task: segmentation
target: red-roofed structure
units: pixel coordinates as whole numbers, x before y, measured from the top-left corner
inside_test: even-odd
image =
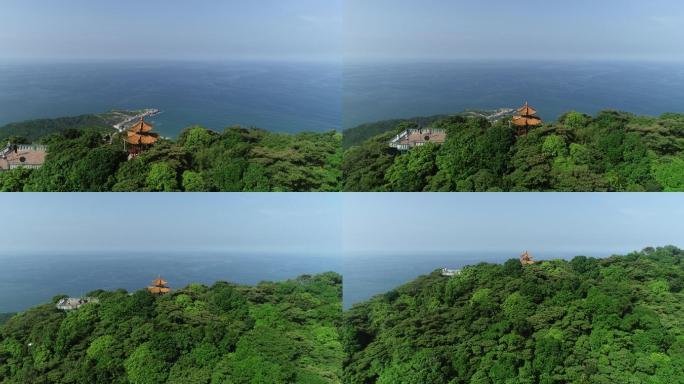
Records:
[[[144,151],[154,144],[159,138],[159,134],[155,132],[152,132],[153,127],[142,118],[138,123],[136,123],[126,131],[125,141],[128,145],[129,155],[133,158]]]
[[[518,115],[512,117],[511,121],[513,125],[518,127],[517,135],[526,135],[530,127],[534,127],[538,126],[542,124],[542,119],[536,116],[537,110],[529,106],[529,104],[525,101],[525,105],[517,110]]]
[[[168,286],[168,282],[164,280],[160,277],[156,278],[158,279],[153,280],[153,284],[152,285],[147,287],[147,289],[150,293],[162,295],[163,294],[170,293],[172,289]]]

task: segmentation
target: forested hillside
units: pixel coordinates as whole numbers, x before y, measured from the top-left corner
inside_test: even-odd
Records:
[[[622,112],[604,111],[593,117],[575,112],[566,113],[556,122],[532,129],[527,135],[518,137],[506,119],[493,124],[483,118],[468,118],[453,116],[434,122],[432,126],[447,129],[447,140],[443,145],[429,144],[402,154],[386,145],[388,140],[407,126],[405,122],[393,130],[374,137],[345,150],[342,164],[343,190],[350,191],[684,191],[684,114],[665,114],[659,117],[637,116]]]
[[[346,313],[342,334],[346,350],[344,373],[346,383],[412,384],[577,383],[607,384],[624,383],[684,383],[684,251],[670,246],[601,259],[578,256],[569,261],[551,260],[523,267],[516,258],[501,265],[481,264],[465,268],[459,276],[445,277],[438,271],[354,307]]]
[[[99,132],[91,130],[67,130],[44,137],[41,141],[48,144],[48,155],[42,168],[34,170],[20,169],[0,173],[0,191],[248,191],[336,191],[340,189],[341,135],[335,132],[286,134],[268,132],[263,130],[234,127],[219,133],[200,127],[192,127],[185,130],[176,141],[161,139],[149,150],[129,162],[122,142],[115,136],[111,142]]]
[[[437,121],[446,119],[455,116],[460,116],[465,118],[482,117],[491,121],[498,120],[504,117],[509,117],[514,114],[512,109],[501,108],[493,110],[466,110],[456,114],[449,115],[445,114],[426,116],[422,116],[405,119],[392,119],[362,124],[358,126],[343,130],[343,136],[342,145],[344,149],[361,144],[372,137],[380,135],[390,131],[396,133],[398,127],[402,128],[407,127],[419,128],[428,127]]]
[[[109,112],[94,114],[88,114],[55,118],[37,119],[19,122],[10,123],[0,127],[0,143],[9,139],[16,144],[18,139],[23,139],[26,143],[34,142],[48,135],[65,131],[71,129],[85,129],[94,130],[108,134],[113,134],[117,131],[112,126],[125,119],[134,116],[143,112],[143,110],[128,111],[122,110],[114,110]]]
[[[0,325],[1,325],[11,318],[14,314],[12,313],[0,313]]]
[[[31,383],[127,383],[138,384],[171,383],[188,384],[211,383],[249,383],[253,384],[302,383],[311,384],[340,383],[342,348],[337,332],[341,317],[341,276],[331,272],[282,282],[265,282],[252,287],[219,282],[212,286],[192,285],[163,296],[156,296],[143,290],[130,294],[122,290],[114,292],[96,291],[88,295],[99,298],[100,303],[91,303],[69,313],[56,309],[53,303],[39,306],[17,315],[0,327],[0,383],[26,384]]]

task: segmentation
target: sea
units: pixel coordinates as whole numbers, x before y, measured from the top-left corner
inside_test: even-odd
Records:
[[[0,256],[0,313],[19,312],[39,304],[48,303],[55,295],[62,294],[78,297],[96,289],[113,290],[123,288],[131,292],[148,286],[158,275],[167,280],[172,288],[180,288],[192,283],[213,284],[218,281],[227,281],[235,283],[252,285],[264,281],[279,281],[295,278],[304,274],[313,274],[330,271],[342,272],[341,256],[319,254],[313,255],[260,253],[186,252],[87,252],[66,252],[17,253]]]
[[[555,120],[563,113],[572,110],[593,114],[601,110],[614,109],[645,115],[658,115],[665,112],[684,112],[684,64],[659,62],[495,61],[462,60],[445,62],[253,62],[237,61],[205,62],[155,61],[67,62],[0,62],[0,125],[25,120],[104,112],[114,109],[158,108],[163,112],[151,120],[162,135],[173,138],[186,127],[198,124],[218,131],[233,125],[257,127],[277,132],[325,131],[336,130],[385,119],[456,113],[469,109],[494,109],[502,107],[518,107],[528,100],[545,120]]]
[[[453,62],[360,62],[345,63],[343,79],[343,128],[349,128],[364,123],[387,119],[457,113],[469,109],[489,109],[521,107],[526,100],[538,110],[541,118],[554,121],[563,113],[574,110],[590,114],[609,109],[625,111],[641,115],[659,115],[665,112],[684,112],[684,63],[645,62],[535,61],[464,61]]]
[[[161,114],[150,120],[164,137],[175,137],[187,126],[200,125],[219,131],[234,125],[262,128],[274,132],[328,131],[341,129],[341,64],[332,62],[247,62],[243,61],[197,62],[110,61],[106,62],[10,62],[0,63],[0,126],[8,123],[40,118],[48,118],[105,112],[115,109],[135,109],[154,108],[161,110]]]
[[[455,251],[453,252],[429,252],[420,254],[412,253],[401,254],[401,253],[384,254],[376,252],[372,253],[358,253],[345,255],[343,273],[343,296],[345,310],[375,296],[390,291],[414,280],[419,276],[429,274],[435,270],[443,268],[458,269],[471,265],[482,263],[490,263],[501,264],[511,258],[518,259],[522,251]],[[604,257],[612,255],[609,251],[603,252],[594,251],[580,252],[554,251],[534,251],[530,250],[530,254],[539,260],[546,259],[564,259],[568,260],[578,255],[583,255],[589,257]]]
[[[444,267],[453,269],[480,263],[502,263],[509,259],[519,257],[520,251],[468,251],[413,253],[369,253],[337,254],[236,253],[213,251],[182,252],[136,251],[100,251],[52,252],[43,251],[13,253],[0,256],[0,313],[19,312],[36,305],[47,303],[56,295],[63,294],[79,297],[97,289],[114,290],[121,288],[131,291],[142,289],[158,276],[164,277],[174,289],[193,283],[211,285],[218,281],[227,281],[240,284],[254,285],[262,281],[279,281],[296,278],[301,275],[334,271],[343,275],[343,303],[347,308],[410,282],[420,276]],[[597,252],[533,251],[532,255],[539,259],[570,259],[577,255],[596,257],[610,256],[610,252]]]

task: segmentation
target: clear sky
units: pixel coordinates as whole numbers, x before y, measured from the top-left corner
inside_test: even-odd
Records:
[[[346,58],[351,60],[388,59],[512,58],[517,59],[589,59],[612,60],[631,59],[682,60],[684,55],[684,3],[680,0],[515,0],[346,0],[344,26]]]
[[[3,0],[0,5],[0,59],[128,59],[132,58],[204,60],[209,59],[271,59],[300,60],[339,59],[343,56],[349,60],[401,59],[442,60],[461,58],[568,59],[631,59],[684,60],[684,2],[677,0],[577,0],[573,1],[543,0],[256,0],[249,1],[219,0],[187,1],[183,0],[109,1],[77,0]]]
[[[405,253],[416,255],[432,252],[467,251],[504,251],[516,254],[526,249],[534,253],[542,251],[555,252],[595,252],[606,255],[642,249],[647,246],[675,245],[684,248],[684,194],[592,193],[526,193],[472,194],[458,193],[436,194],[419,193],[415,194],[344,194],[344,238],[345,254],[354,255]]]
[[[364,253],[409,253],[459,251],[556,251],[617,253],[670,244],[684,247],[684,233],[681,219],[684,215],[684,194],[555,193],[449,194],[354,193],[246,194],[74,194],[6,194],[0,201],[0,210],[4,218],[0,234],[1,254],[15,250],[33,251],[52,250],[227,250],[261,252]]]
[[[126,194],[104,193],[80,193],[49,194],[5,194],[0,200],[0,211],[4,217],[0,237],[0,255],[13,251],[146,250],[228,250],[232,251],[331,254],[340,250],[340,194],[261,194],[257,193],[235,194],[180,194],[148,193]]]
[[[209,59],[263,59],[322,60],[339,59],[341,43],[342,0],[251,0],[247,1],[227,0],[128,0],[106,1],[80,0],[3,0],[0,4],[0,59],[122,59],[135,58],[200,60]]]

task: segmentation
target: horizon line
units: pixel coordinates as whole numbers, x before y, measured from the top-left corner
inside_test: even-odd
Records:
[[[33,56],[0,56],[0,64],[15,63],[36,63],[40,62],[51,63],[116,63],[129,62],[152,63],[247,63],[252,62],[275,63],[327,63],[344,64],[389,63],[393,64],[400,63],[412,64],[429,63],[489,62],[542,63],[661,63],[680,64],[684,63],[684,57],[673,58],[635,57],[622,57],[618,58],[602,57],[549,57],[543,56],[537,57],[475,56],[342,56],[242,56],[238,57],[224,56],[196,58],[157,56],[148,56],[138,57],[134,56],[114,57],[67,57],[57,56],[53,57]]]
[[[144,56],[140,57],[136,56],[108,57],[82,57],[78,56],[68,57],[56,56],[52,57],[34,56],[0,56],[0,64],[9,62],[16,63],[28,62],[65,63],[106,63],[129,62],[152,63],[220,63],[235,62],[294,63],[342,63],[342,58],[334,56],[313,56],[309,57],[303,56],[247,56],[233,57],[229,56],[196,58],[156,56]]]

